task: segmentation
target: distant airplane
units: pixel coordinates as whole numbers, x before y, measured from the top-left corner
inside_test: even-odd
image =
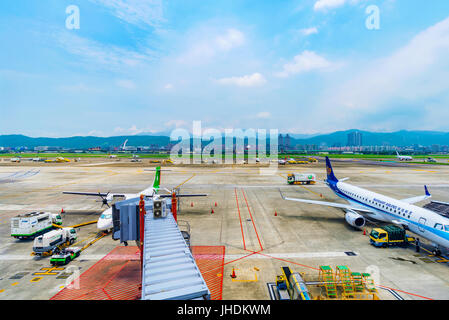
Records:
[[[449,218],[443,216],[433,211],[413,205],[413,204],[427,199],[431,197],[426,186],[424,186],[425,191],[425,195],[399,200],[363,189],[343,182],[349,178],[338,180],[335,176],[329,158],[326,157],[327,178],[325,182],[336,195],[346,200],[349,204],[302,199],[290,198],[286,197],[281,193],[282,199],[312,204],[328,206],[341,209],[345,212],[345,219],[347,223],[354,227],[361,228],[365,225],[366,219],[371,220],[375,220],[395,224],[413,232],[418,235],[431,241],[435,248],[434,255],[441,255],[440,247],[449,248]]]
[[[115,198],[124,198],[125,200],[140,197],[140,195],[144,195],[146,197],[155,198],[153,199],[172,197],[172,192],[166,188],[165,190],[171,193],[169,194],[159,194],[161,177],[161,167],[156,167],[155,171],[156,171],[152,187],[145,189],[138,193],[107,193],[69,192],[63,192],[63,194],[81,195],[88,196],[96,196],[101,198],[102,208],[105,204],[108,208],[101,215],[97,222],[97,228],[101,231],[111,230],[113,228],[112,213],[112,209],[109,204],[109,201],[111,201]],[[207,194],[177,194],[176,197],[194,197],[207,196]]]
[[[410,161],[414,159],[410,156],[403,156],[398,153],[398,151],[396,151],[397,155],[396,159],[397,158],[400,161]]]

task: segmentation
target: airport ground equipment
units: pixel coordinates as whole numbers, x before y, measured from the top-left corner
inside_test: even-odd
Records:
[[[286,297],[285,292],[286,291],[290,300],[311,300],[309,292],[307,287],[301,275],[296,272],[292,272],[289,267],[281,267],[283,275],[277,278],[277,287],[279,295],[281,298],[281,300],[285,300]]]
[[[316,184],[316,175],[312,173],[301,174],[299,173],[290,173],[292,174],[288,174],[287,180],[288,184],[292,185],[295,184]]]
[[[59,265],[57,266],[66,265],[72,261],[79,256],[81,252],[81,248],[75,247],[70,247],[62,249],[60,252],[54,254],[50,259],[50,263],[53,265]]]
[[[370,236],[370,243],[377,247],[400,246],[405,246],[410,243],[415,243],[415,238],[407,235],[405,230],[397,226],[393,225],[388,225],[381,228],[375,228],[371,231]]]
[[[53,228],[53,225],[57,225],[57,226],[62,224],[62,218],[60,214],[54,214],[47,212],[30,212],[32,213],[21,214],[11,219],[11,236],[20,239],[33,239],[38,236],[44,233]]]
[[[118,202],[113,205],[113,239],[126,243],[133,240],[137,242],[141,251],[142,275],[142,300],[209,300],[211,294],[201,273],[194,259],[172,212],[173,202],[166,198],[145,198],[141,195],[141,199],[136,198]]]
[[[350,298],[354,297],[354,290],[355,292],[354,283],[352,277],[351,270],[346,266],[342,265],[338,265],[337,267],[336,265],[336,276],[337,282],[341,287],[343,290],[342,294],[344,298]]]
[[[337,294],[336,279],[335,280],[333,269],[329,266],[320,266],[319,269],[319,281],[321,281],[324,285],[326,293],[326,297],[331,299],[335,299],[337,298]]]
[[[51,231],[39,236],[34,239],[33,248],[34,254],[46,256],[52,254],[55,249],[57,248],[61,249],[70,245],[74,243],[77,238],[77,234],[75,228],[64,228],[60,229]]]

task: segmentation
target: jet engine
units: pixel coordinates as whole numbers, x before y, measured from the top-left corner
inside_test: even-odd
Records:
[[[350,225],[357,228],[362,228],[365,224],[366,221],[364,217],[357,213],[353,211],[346,211],[345,218],[346,222]]]

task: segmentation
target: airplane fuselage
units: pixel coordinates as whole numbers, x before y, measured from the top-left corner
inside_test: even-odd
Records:
[[[431,241],[435,244],[449,249],[449,219],[429,210],[402,201],[342,182],[330,182],[328,184],[335,194],[349,202],[354,206],[358,206],[364,209],[368,209],[373,212],[366,214],[368,218],[389,223],[400,223],[416,234]]]
[[[97,229],[101,231],[105,231],[113,229],[112,208],[113,207],[106,209],[101,215],[97,222]],[[150,197],[155,195],[155,189],[152,187],[144,190],[139,193],[135,194],[125,194],[124,196],[124,200],[141,197],[142,193],[145,197]]]

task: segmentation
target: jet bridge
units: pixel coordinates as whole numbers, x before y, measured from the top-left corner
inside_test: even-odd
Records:
[[[142,300],[210,300],[210,291],[194,259],[176,220],[176,200],[174,196],[171,202],[167,198],[159,199],[150,198],[142,199],[131,199],[113,204],[113,240],[119,240],[127,245],[128,241],[135,240],[139,245],[141,252],[142,280]]]

